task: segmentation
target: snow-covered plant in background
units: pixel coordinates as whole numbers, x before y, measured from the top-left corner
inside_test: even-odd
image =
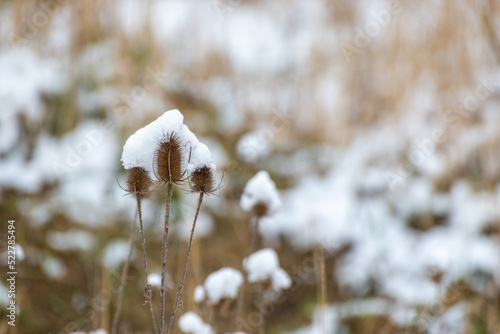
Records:
[[[273,249],[267,248],[266,249],[262,249],[252,254],[243,260],[243,267],[248,274],[247,279],[248,283],[253,283],[259,296],[259,312],[261,318],[259,324],[259,333],[263,334],[265,330],[264,302],[267,297],[273,298],[274,294],[279,293],[283,290],[289,288],[292,282],[289,276],[279,265],[279,261],[276,253]]]
[[[240,200],[240,205],[243,210],[251,214],[255,218],[252,226],[250,229],[252,234],[251,249],[253,250],[257,249],[259,224],[260,219],[265,216],[271,215],[277,211],[281,205],[281,200],[275,184],[271,179],[267,171],[261,170],[254,177],[250,179],[246,185]]]
[[[252,254],[243,261],[243,266],[248,274],[248,281],[251,283],[258,283],[263,291],[273,291],[277,292],[289,288],[291,285],[291,280],[288,274],[279,265],[279,261],[277,253],[272,248],[265,248]]]
[[[229,267],[225,267],[208,275],[205,281],[204,287],[208,305],[218,305],[222,303],[227,303],[237,298],[239,289],[243,282],[243,275],[237,270]]]

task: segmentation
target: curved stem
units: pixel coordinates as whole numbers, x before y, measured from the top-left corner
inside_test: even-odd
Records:
[[[171,204],[172,190],[172,182],[167,182],[166,208],[165,211],[164,233],[163,237],[162,260],[161,286],[161,297],[160,312],[161,318],[160,329],[160,333],[163,334],[164,330],[164,308],[165,300],[166,278],[166,261],[167,241],[169,229],[170,208]]]
[[[133,238],[137,219],[138,212],[137,210],[134,220],[133,224],[132,224],[129,236],[129,250],[127,256],[126,261],[122,270],[122,275],[119,290],[117,301],[116,309],[114,314],[111,334],[116,334],[118,329],[119,315],[121,310],[121,306],[123,297],[124,288],[125,288],[132,251],[133,242]]]
[[[190,236],[188,248],[185,263],[183,275],[181,283],[179,287],[176,299],[172,313],[168,329],[166,334],[169,334],[175,315],[175,313],[178,307],[179,301],[181,299],[183,287],[184,285],[187,272],[190,255],[195,228],[198,216],[201,206],[203,198],[203,192],[200,192],[199,198],[193,223]]]
[[[148,275],[147,262],[146,247],[143,222],[142,218],[141,199],[139,194],[137,194],[136,198],[140,225],[140,229],[142,241],[143,256],[144,260],[145,283],[145,287],[144,292],[146,299],[146,304],[149,304],[155,334],[158,334],[157,328],[152,300],[152,294],[151,287],[148,283]]]

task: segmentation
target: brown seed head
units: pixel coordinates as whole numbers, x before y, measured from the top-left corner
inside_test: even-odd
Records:
[[[180,140],[178,136],[173,133],[159,144],[155,154],[155,174],[160,181],[177,183],[181,181],[184,173],[182,171],[182,153]]]
[[[267,204],[263,202],[257,202],[252,208],[252,213],[259,218],[267,215],[269,211],[269,208]]]
[[[127,182],[127,189],[126,189],[129,193],[139,195],[143,197],[147,196],[153,183],[148,173],[144,168],[140,167],[135,167],[129,170]]]
[[[215,186],[214,178],[214,174],[212,170],[207,166],[200,167],[202,168],[197,168],[190,176],[190,185],[193,192],[199,192],[209,194],[217,190]]]

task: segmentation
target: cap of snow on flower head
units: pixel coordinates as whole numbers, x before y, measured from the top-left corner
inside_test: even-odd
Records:
[[[281,201],[277,190],[275,184],[271,179],[267,171],[259,171],[253,178],[248,181],[240,200],[240,205],[244,211],[252,213],[259,217],[265,216],[274,212],[281,206]]]
[[[123,148],[122,161],[124,168],[128,170],[137,167],[143,168],[154,181],[170,181],[177,182],[181,181],[185,170],[190,174],[204,167],[210,171],[212,176],[215,172],[215,166],[212,161],[210,152],[207,146],[201,143],[183,122],[184,118],[182,114],[176,109],[166,112],[160,117],[144,127],[138,130],[128,138]],[[206,187],[200,190],[204,191]]]
[[[224,299],[234,299],[237,297],[238,291],[243,281],[243,275],[239,271],[229,267],[227,267],[219,270],[210,274],[206,279],[204,285],[208,304],[215,305],[220,303]]]
[[[122,158],[122,162],[125,169],[131,169],[135,167],[140,167],[145,169],[151,177],[155,176],[153,169],[153,162],[157,148],[166,135],[179,134],[183,128],[183,116],[177,109],[166,112],[157,119],[144,127],[138,130],[128,138],[123,148]]]
[[[180,317],[179,322],[179,327],[183,333],[202,334],[212,334],[214,333],[210,325],[204,323],[202,319],[196,314],[192,312],[187,312]]]
[[[273,249],[268,248],[257,251],[243,261],[243,266],[248,274],[248,281],[251,283],[261,282],[265,290],[271,290],[278,291],[289,288],[291,285],[291,280],[289,276],[279,265],[279,261],[276,253]]]

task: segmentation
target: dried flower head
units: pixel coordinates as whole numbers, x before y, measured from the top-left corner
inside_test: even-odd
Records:
[[[159,181],[178,183],[181,181],[184,174],[182,171],[182,149],[180,139],[176,134],[172,133],[162,141],[158,145],[155,155],[154,163],[155,167],[154,172]]]
[[[257,217],[260,218],[266,216],[269,212],[269,206],[264,202],[258,202],[254,204],[251,210],[251,213]]]
[[[148,173],[144,168],[140,167],[132,167],[129,171],[127,182],[127,186],[125,190],[129,193],[138,195],[142,197],[146,197],[150,192],[153,182],[150,177]]]
[[[215,176],[213,170],[208,166],[204,166],[195,169],[190,176],[190,186],[193,192],[198,192],[206,194],[212,194],[221,187],[219,183],[219,187],[215,185]]]

